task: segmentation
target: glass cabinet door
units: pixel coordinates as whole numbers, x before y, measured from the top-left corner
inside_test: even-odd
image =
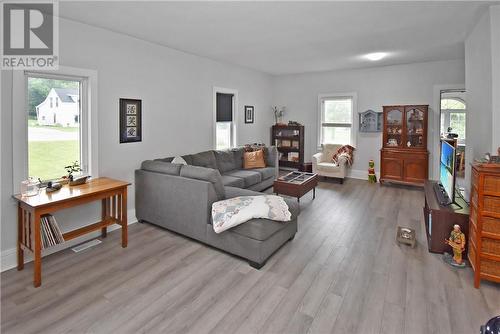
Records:
[[[402,118],[403,120],[403,110],[393,109],[387,112],[386,119],[386,139],[385,146],[390,147],[398,147],[402,146],[403,123]]]
[[[424,128],[425,114],[423,110],[418,108],[411,108],[406,110],[406,141],[405,145],[409,148],[425,148],[425,137]]]

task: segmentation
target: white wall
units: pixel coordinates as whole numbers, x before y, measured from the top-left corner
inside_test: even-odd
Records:
[[[496,152],[497,149],[500,148],[500,5],[490,7],[491,32],[492,36],[491,35],[492,74],[492,128],[492,152]]]
[[[239,97],[237,142],[269,142],[269,129],[273,119],[270,109],[271,103],[271,77],[266,74],[192,55],[98,28],[65,20],[60,20],[60,65],[97,70],[98,74],[99,164],[99,175],[113,177],[133,182],[135,169],[139,167],[142,160],[212,149],[213,112],[212,107],[213,86],[238,89]],[[10,159],[2,159],[1,173],[2,185],[1,250],[10,254],[15,246],[16,234],[16,207],[12,198],[12,107],[11,96],[12,77],[8,71],[2,71],[1,155]],[[119,144],[119,98],[142,98],[143,141],[138,143]],[[99,211],[96,204],[88,207],[68,210],[56,216],[65,230],[98,219]],[[255,124],[244,124],[243,110],[244,105],[255,105]],[[134,185],[129,188],[128,207],[134,212]]]
[[[430,154],[430,171],[436,162],[433,142],[439,135],[439,105],[435,105],[435,87],[443,85],[464,85],[464,64],[463,60],[446,61],[432,62],[370,68],[306,74],[292,75],[275,77],[273,81],[274,90],[273,105],[286,105],[286,120],[297,120],[305,125],[306,138],[305,157],[307,161],[311,161],[311,157],[317,150],[317,140],[318,94],[329,93],[357,92],[357,99],[358,113],[370,109],[381,112],[384,105],[405,104],[430,104],[428,143]],[[368,162],[371,159],[375,160],[377,172],[380,166],[380,149],[382,145],[382,133],[362,133],[358,132],[357,137],[355,160],[352,170],[358,176],[367,174]],[[358,115],[355,119],[355,126],[358,127]]]
[[[473,158],[480,158],[487,152],[495,153],[500,144],[500,5],[490,7],[481,17],[465,41],[465,61],[467,101],[467,127],[466,131],[467,143],[466,156]],[[470,189],[470,164],[466,168],[466,187]]]

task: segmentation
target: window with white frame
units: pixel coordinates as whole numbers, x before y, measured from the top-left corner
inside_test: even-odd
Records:
[[[319,141],[319,145],[328,144],[345,144],[354,145],[354,139],[353,118],[355,106],[355,98],[354,94],[344,94],[340,95],[336,95],[320,96],[320,104]]]
[[[57,179],[67,174],[65,167],[77,163],[84,172],[88,171],[88,150],[87,145],[88,141],[86,128],[87,114],[87,105],[82,103],[87,95],[87,87],[86,78],[70,77],[59,75],[31,73],[25,73],[27,110],[26,124],[28,139],[27,147],[28,151],[27,167],[28,176],[45,180]]]
[[[235,139],[234,128],[234,100],[235,98],[233,93],[226,93],[218,92],[216,93],[215,118],[215,148],[218,150],[228,149],[235,146],[234,137]]]

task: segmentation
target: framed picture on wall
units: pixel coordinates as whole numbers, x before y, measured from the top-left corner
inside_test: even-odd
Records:
[[[142,100],[134,99],[130,99],[120,98],[119,102],[120,106],[120,143],[138,142],[142,141],[142,123],[141,119],[142,113]]]
[[[254,123],[254,106],[246,106],[244,107],[245,115],[245,123]]]

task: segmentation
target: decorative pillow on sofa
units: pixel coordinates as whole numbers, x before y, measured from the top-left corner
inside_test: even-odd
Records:
[[[187,162],[180,156],[176,156],[171,162],[171,163],[178,164],[187,165]]]
[[[264,158],[264,151],[262,150],[256,150],[258,151],[249,152],[245,152],[244,155],[244,162],[243,160],[244,165],[244,169],[264,168],[266,165]]]
[[[254,143],[252,144],[245,144],[243,147],[243,152],[252,152],[260,150],[263,150],[264,156],[264,161],[267,167],[269,165],[267,160],[268,152],[268,147],[263,143]]]
[[[332,157],[332,160],[335,165],[338,165],[339,163],[340,158],[345,158],[349,166],[351,166],[353,162],[353,152],[355,148],[349,145],[342,145]]]

